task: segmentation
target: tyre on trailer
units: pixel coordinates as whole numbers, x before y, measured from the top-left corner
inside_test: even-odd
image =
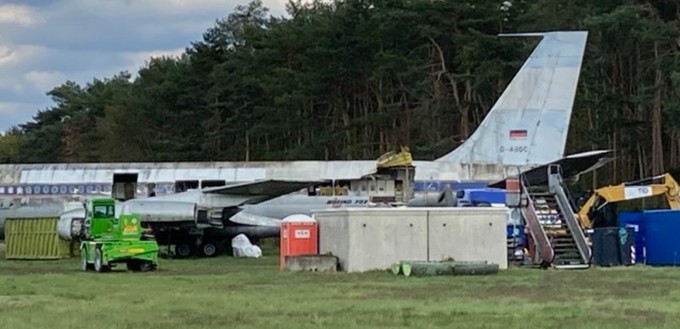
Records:
[[[89,268],[90,270],[90,266],[87,262],[87,249],[86,247],[81,250],[81,267],[82,271],[87,271]]]

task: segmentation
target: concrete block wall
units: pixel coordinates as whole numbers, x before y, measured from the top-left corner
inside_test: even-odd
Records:
[[[498,264],[500,269],[507,269],[507,238],[506,234],[507,218],[507,208],[474,208],[456,208],[452,211],[428,211],[429,231],[429,260],[434,261],[450,258],[460,261],[475,261],[484,260]]]
[[[507,208],[341,208],[318,211],[313,215],[319,224],[319,253],[331,253],[338,257],[341,270],[348,272],[356,272],[387,269],[394,263],[404,260],[424,260],[435,261],[450,258],[457,260],[484,260],[498,264],[501,269],[507,269],[506,236]]]

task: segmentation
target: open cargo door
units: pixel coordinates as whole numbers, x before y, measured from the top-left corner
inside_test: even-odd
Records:
[[[136,173],[115,173],[113,176],[112,197],[117,200],[122,201],[126,201],[135,198],[137,186],[138,174]]]

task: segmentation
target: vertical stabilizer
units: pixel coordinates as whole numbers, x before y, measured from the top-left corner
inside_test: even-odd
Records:
[[[562,158],[564,154],[569,125],[588,33],[587,31],[515,34],[511,36],[540,36],[542,39],[475,132],[459,147],[435,161],[449,161],[464,164],[483,164],[517,166],[528,166],[544,164]]]

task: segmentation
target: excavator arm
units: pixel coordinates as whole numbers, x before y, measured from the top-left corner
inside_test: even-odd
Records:
[[[590,217],[595,206],[601,207],[608,203],[612,203],[642,198],[664,195],[671,209],[680,209],[680,198],[678,184],[670,174],[665,174],[631,182],[626,182],[616,185],[608,186],[597,189],[584,204],[579,211],[577,216],[583,229],[591,229],[593,225],[593,221]]]

